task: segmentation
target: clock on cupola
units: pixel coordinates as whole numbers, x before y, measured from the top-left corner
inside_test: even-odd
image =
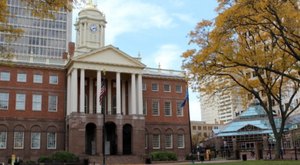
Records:
[[[96,6],[91,3],[88,3],[84,9],[83,9],[79,12],[77,20],[75,24],[76,34],[76,44],[75,55],[76,55],[89,52],[96,49],[103,47],[104,45],[105,30],[106,20],[104,14],[97,9]]]

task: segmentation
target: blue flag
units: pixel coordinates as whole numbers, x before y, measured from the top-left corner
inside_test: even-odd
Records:
[[[188,103],[189,97],[188,88],[186,91],[186,95],[184,100],[181,104],[180,106],[182,109],[185,105],[187,101]]]

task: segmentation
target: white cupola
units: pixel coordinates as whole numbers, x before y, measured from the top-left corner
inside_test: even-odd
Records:
[[[89,52],[93,50],[98,49],[104,46],[105,28],[106,22],[105,15],[101,12],[90,2],[89,2],[84,9],[83,9],[79,12],[77,20],[75,24],[76,35],[76,39],[75,56],[78,55]]]

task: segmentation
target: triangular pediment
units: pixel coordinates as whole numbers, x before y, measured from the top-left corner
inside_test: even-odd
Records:
[[[262,129],[253,125],[248,124],[248,125],[245,126],[239,129],[238,132],[251,131],[255,131],[260,130]]]
[[[73,62],[95,63],[110,65],[126,66],[131,67],[143,68],[146,66],[137,59],[130,56],[117,48],[110,45],[81,55],[79,55],[73,58]]]

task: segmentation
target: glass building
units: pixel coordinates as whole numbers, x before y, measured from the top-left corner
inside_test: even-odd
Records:
[[[67,46],[71,39],[72,13],[64,11],[61,11],[54,13],[55,18],[39,18],[32,15],[30,9],[25,5],[23,1],[19,0],[7,0],[8,9],[10,13],[10,16],[8,20],[8,24],[16,28],[21,28],[24,32],[22,36],[15,41],[11,43],[5,42],[5,34],[0,32],[0,44],[1,46],[10,48],[13,54],[19,56],[39,56],[55,58],[62,58],[63,53],[67,51]]]

